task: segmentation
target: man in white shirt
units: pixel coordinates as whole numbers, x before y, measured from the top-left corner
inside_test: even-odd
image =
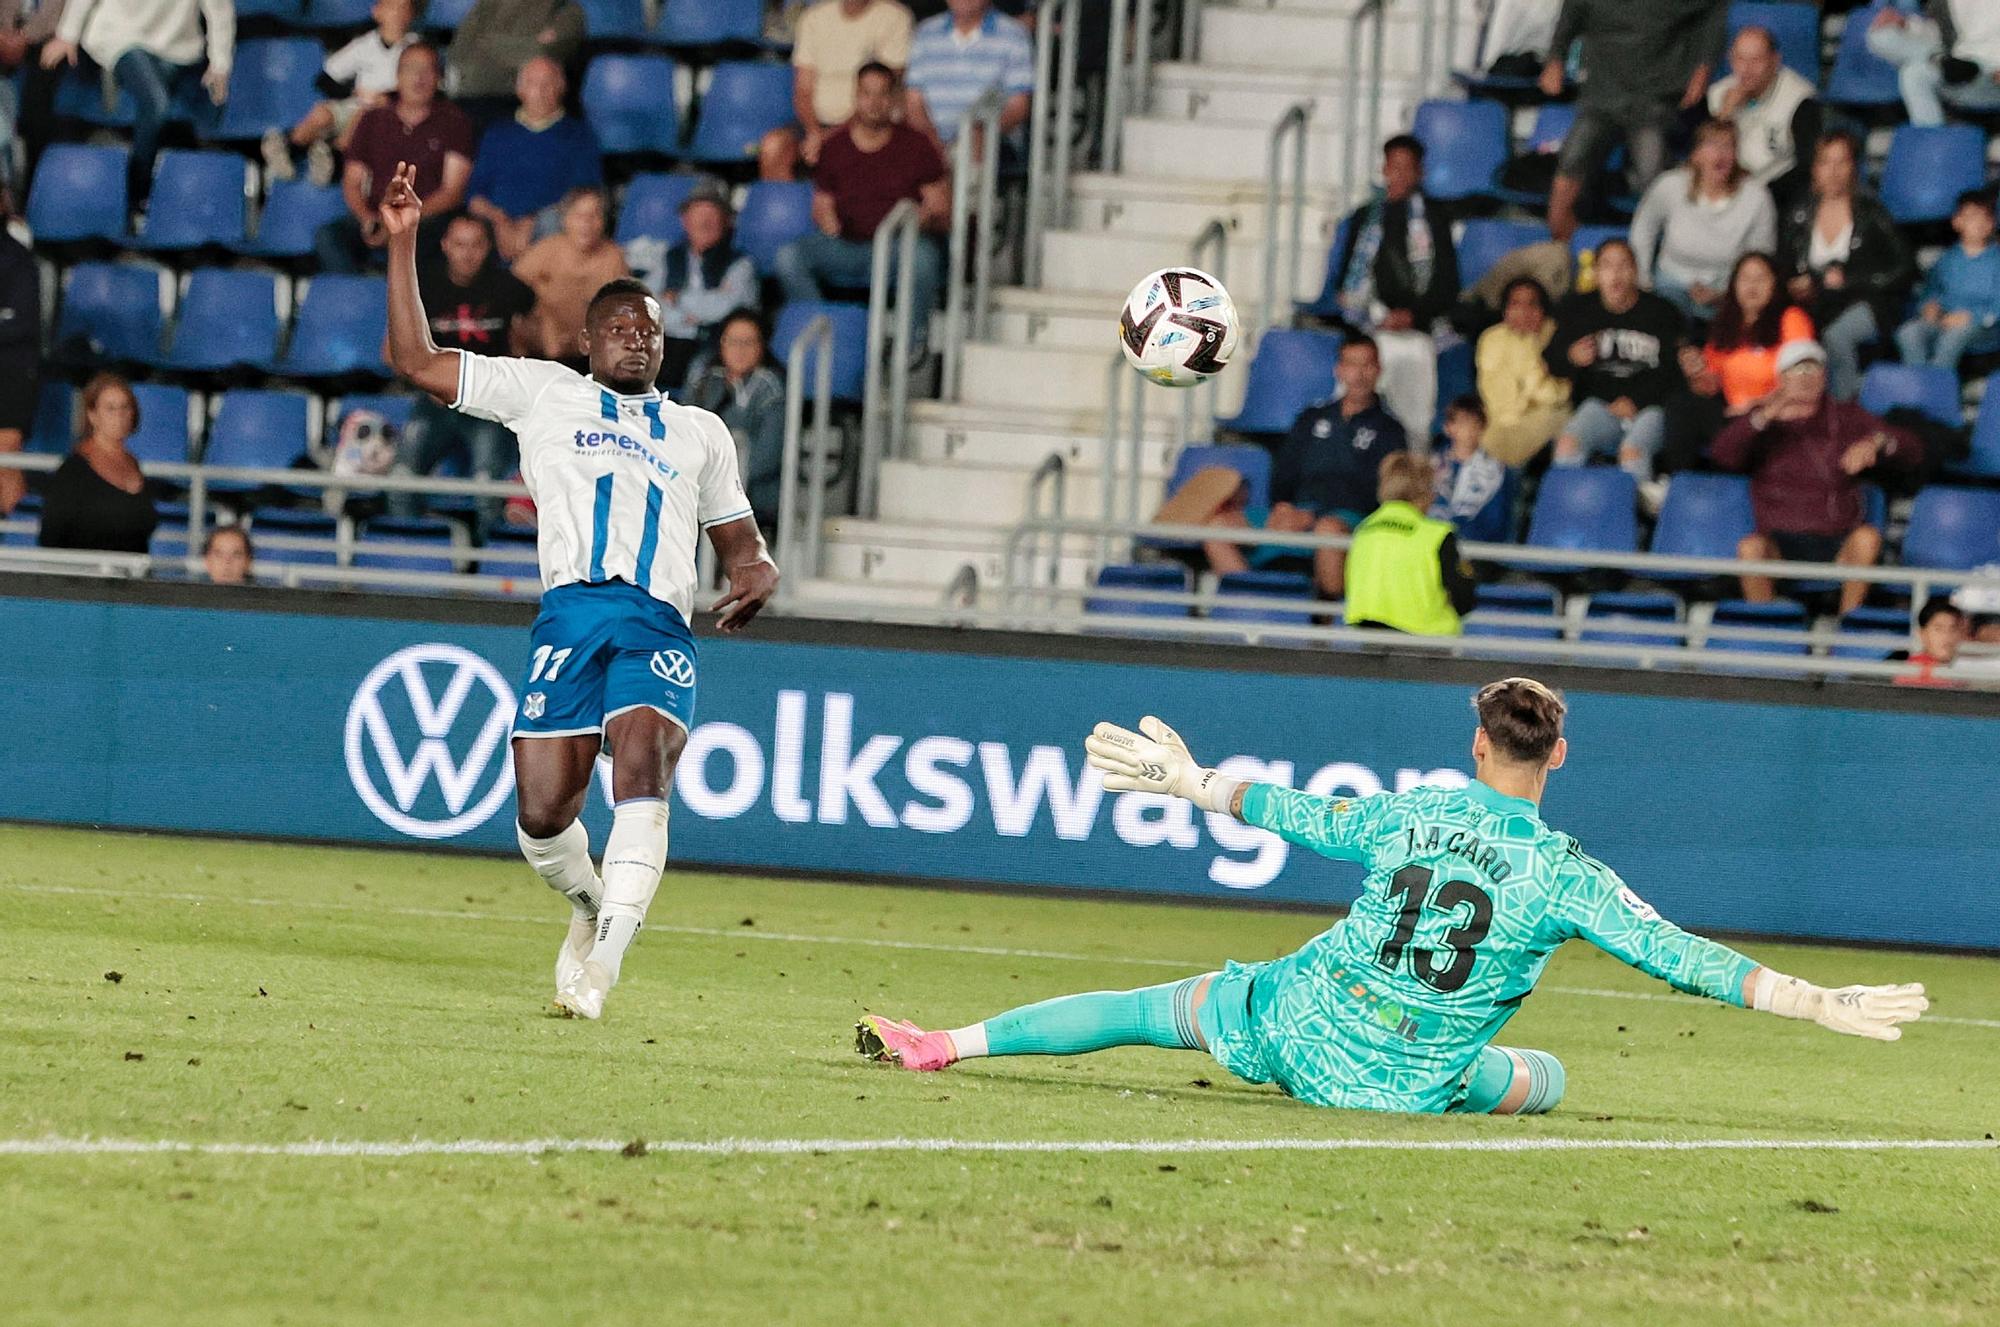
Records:
[[[235,18],[232,0],[68,0],[54,38],[43,49],[41,60],[45,69],[78,62],[79,50],[112,74],[119,87],[134,97],[135,117],[128,180],[128,204],[137,210],[150,192],[153,165],[161,134],[176,97],[186,95],[197,78],[215,104],[225,101],[234,45]]]
[[[592,370],[588,378],[560,364],[437,349],[418,290],[414,252],[422,205],[408,164],[399,166],[379,209],[389,244],[390,355],[397,370],[441,403],[511,428],[519,438],[523,477],[537,506],[543,597],[513,736],[520,849],[539,875],[572,903],[572,922],[556,962],[557,1005],[568,1014],[596,1019],[658,886],[667,854],[669,791],[693,719],[697,655],[691,631],[698,532],[706,529],[731,587],[712,607],[724,633],[746,626],[774,593],[778,579],[740,482],[734,438],[716,415],[669,402],[654,387],[662,356],[661,307],[644,285],[628,277],[608,283],[589,304],[580,343]],[[600,747],[611,750],[614,815],[600,875],[592,868],[587,833],[578,817]]]
[[[1738,32],[1729,49],[1730,75],[1710,86],[1706,95],[1710,115],[1737,127],[1737,160],[1755,181],[1768,187],[1781,208],[1793,201],[1807,182],[1798,167],[1798,145],[1816,143],[1822,127],[1823,115],[1813,84],[1783,63],[1775,35],[1762,26],[1747,25]]]

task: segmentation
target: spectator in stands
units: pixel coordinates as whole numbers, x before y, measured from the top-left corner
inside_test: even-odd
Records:
[[[33,421],[41,359],[41,325],[40,272],[34,255],[0,223],[0,453],[20,453]],[[0,469],[0,517],[9,514],[26,492],[25,474],[20,470]],[[4,222],[5,212],[0,210],[0,222]]]
[[[561,66],[548,57],[535,57],[522,66],[515,88],[520,105],[512,118],[494,122],[482,136],[468,187],[468,211],[491,224],[500,258],[512,263],[535,241],[560,229],[559,201],[572,189],[601,186],[603,180],[601,154],[595,133],[584,119],[564,113],[566,82]]]
[[[203,571],[210,583],[221,585],[243,585],[251,583],[254,573],[254,551],[249,534],[241,525],[230,524],[213,527],[202,542]]]
[[[67,0],[54,38],[44,45],[40,59],[45,68],[77,64],[80,51],[112,75],[118,87],[132,96],[135,110],[128,177],[128,201],[135,210],[142,208],[151,188],[153,166],[161,136],[176,99],[189,94],[197,82],[218,106],[226,99],[235,38],[235,18],[232,0]]]
[[[1795,341],[1811,341],[1815,334],[1811,318],[1805,311],[1791,305],[1779,283],[1776,262],[1767,252],[1749,252],[1737,260],[1701,354],[1705,367],[1716,375],[1718,390],[1729,414],[1739,414],[1764,401],[1777,388],[1777,356],[1782,345]]]
[[[1434,323],[1452,309],[1460,285],[1448,211],[1421,193],[1425,148],[1413,135],[1399,135],[1388,140],[1383,149],[1383,193],[1355,210],[1346,220],[1346,244],[1335,260],[1332,278],[1345,322],[1353,329],[1370,333],[1382,351],[1382,392],[1396,416],[1415,432],[1420,444],[1427,443],[1435,414],[1437,385]]]
[[[896,72],[882,64],[868,64],[856,76],[855,113],[847,124],[826,137],[814,178],[813,215],[818,230],[786,245],[777,256],[774,268],[787,300],[818,300],[827,286],[855,289],[868,286],[872,267],[871,238],[896,205],[907,198],[918,202],[920,228],[933,234],[949,227],[950,185],[944,160],[932,141],[914,128],[893,122],[899,87]],[[928,321],[942,283],[942,254],[929,233],[918,240],[909,296],[913,309],[911,346],[900,350],[915,358],[928,344]]]
[[[1586,186],[1597,176],[1616,140],[1622,136],[1629,150],[1633,190],[1643,194],[1666,166],[1667,136],[1679,113],[1700,104],[1709,83],[1711,54],[1723,48],[1728,0],[1565,0],[1541,79],[1541,89],[1550,97],[1560,96],[1565,86],[1564,59],[1573,42],[1581,38],[1583,82],[1575,124],[1564,143],[1550,197],[1549,227],[1557,239],[1568,242],[1578,225],[1577,207]]]
[[[98,373],[83,388],[85,429],[77,444],[45,484],[38,544],[48,548],[83,549],[146,554],[159,519],[138,462],[125,445],[139,425],[138,402],[126,380],[113,373]]]
[[[1678,311],[1664,299],[1638,288],[1638,268],[1631,244],[1614,238],[1596,250],[1594,292],[1572,294],[1556,311],[1556,329],[1543,358],[1551,373],[1571,380],[1576,408],[1556,439],[1553,458],[1556,465],[1580,465],[1593,453],[1615,453],[1620,465],[1642,482],[1649,479],[1665,433],[1664,405],[1680,378],[1674,357],[1684,324]]]
[[[1034,84],[1033,43],[1021,21],[994,11],[989,0],[949,0],[949,11],[917,24],[911,39],[907,78],[905,121],[945,149],[956,141],[962,117],[987,90],[998,89],[1005,96],[998,122],[1003,139],[1027,121]]]
[[[1958,660],[1960,650],[1969,636],[1967,616],[1942,595],[1927,601],[1919,611],[1917,636],[1920,647],[1916,653],[1898,652],[1890,656],[1893,660],[1906,661],[1912,665],[1911,671],[1896,677],[1893,684],[1900,686],[1959,687],[1965,683],[1950,676],[1939,676],[1940,670],[1951,670]]]
[[[1992,195],[1974,190],[1960,196],[1951,222],[1959,242],[1945,252],[1932,267],[1922,289],[1920,313],[1899,328],[1895,337],[1905,364],[1930,364],[1955,370],[1966,353],[1984,354],[2000,348],[2000,249],[1994,245],[1995,203]]]
[[[364,113],[351,132],[341,184],[348,214],[321,227],[314,244],[323,271],[351,274],[385,260],[386,235],[379,218],[379,205],[400,161],[414,165],[426,225],[433,231],[424,249],[432,247],[447,218],[462,207],[472,168],[473,134],[471,123],[460,109],[438,94],[439,70],[437,50],[425,41],[408,44],[398,60],[397,87],[393,100]]]
[[[1571,389],[1566,379],[1551,374],[1544,354],[1555,333],[1548,297],[1540,283],[1531,277],[1518,277],[1505,287],[1502,321],[1481,334],[1475,352],[1478,391],[1484,407],[1486,422],[1484,448],[1506,465],[1523,465],[1547,447],[1569,418]]]
[[[462,213],[450,220],[441,241],[441,256],[419,267],[419,289],[436,346],[492,356],[513,355],[528,339],[526,320],[534,304],[534,293],[493,259],[493,242],[485,221]],[[420,393],[398,441],[396,467],[400,474],[430,475],[446,458],[462,452],[469,460],[468,473],[474,478],[505,479],[517,469],[517,445],[513,434],[503,425],[455,411]],[[418,494],[396,493],[389,496],[390,514],[406,518],[421,516],[424,502]],[[480,499],[480,524],[489,525],[498,518],[503,499]]]
[[[815,166],[826,137],[849,119],[853,112],[855,76],[863,65],[876,62],[901,72],[910,60],[912,20],[909,10],[896,0],[817,0],[798,20],[792,51],[796,126],[772,130],[759,146],[760,176],[768,180],[795,180],[801,159],[807,167]]]
[[[1254,512],[1235,502],[1209,519],[1208,524],[1289,533],[1351,534],[1375,507],[1379,462],[1385,454],[1409,450],[1405,427],[1385,408],[1377,392],[1382,372],[1379,352],[1372,338],[1358,333],[1344,342],[1334,370],[1339,392],[1301,412],[1275,456],[1268,513]],[[1214,540],[1203,544],[1212,570],[1224,574],[1248,569],[1253,558],[1264,566],[1304,561],[1290,549],[1246,550],[1233,542]],[[1341,598],[1345,574],[1345,550],[1322,547],[1310,559],[1317,591],[1330,600]]]
[[[1927,0],[1923,14],[1908,13],[1902,5],[1884,5],[1874,16],[1867,38],[1868,50],[1896,67],[1905,108],[1912,125],[1933,126],[1944,124],[1943,102],[1967,111],[1986,113],[2000,108],[2000,7],[1987,0]]]
[[[630,274],[623,253],[610,236],[608,206],[602,189],[578,188],[566,195],[561,202],[561,229],[530,247],[513,266],[514,275],[536,295],[526,346],[528,353],[552,359],[580,362],[583,354],[579,341],[590,299],[605,283]]]
[[[1349,626],[1386,628],[1416,635],[1453,636],[1462,634],[1462,615],[1472,610],[1476,601],[1476,582],[1458,550],[1457,534],[1451,522],[1423,513],[1432,496],[1432,476],[1423,459],[1405,451],[1382,456],[1378,469],[1378,507],[1357,526],[1348,554],[1345,581],[1345,616]]]
[[[1477,394],[1466,394],[1453,399],[1446,407],[1444,430],[1450,445],[1433,456],[1434,490],[1429,513],[1434,518],[1451,521],[1459,534],[1474,542],[1512,542],[1519,475],[1485,446],[1488,423],[1485,408]]]
[[[1799,169],[1799,148],[1819,140],[1824,115],[1814,84],[1784,64],[1776,38],[1768,28],[1750,24],[1739,30],[1729,49],[1730,75],[1714,83],[1707,92],[1707,107],[1712,117],[1735,125],[1737,156],[1752,179],[1768,188],[1779,205],[1789,204],[1807,184]]]
[[[1777,361],[1779,387],[1773,395],[1732,421],[1715,439],[1710,454],[1721,469],[1750,474],[1757,532],[1739,542],[1738,557],[1748,560],[1782,560],[1869,566],[1880,560],[1883,532],[1866,521],[1861,476],[1879,465],[1914,471],[1922,461],[1922,442],[1914,435],[1828,394],[1827,352],[1815,341],[1796,341],[1781,347]],[[1746,575],[1741,579],[1745,599],[1766,603],[1776,596],[1772,578]],[[1843,615],[1865,601],[1868,583],[1854,580],[1842,586],[1840,608]]]
[[[785,390],[783,380],[767,360],[767,340],[761,319],[753,309],[739,307],[722,320],[715,350],[695,363],[681,399],[691,406],[715,412],[729,428],[736,442],[744,486],[759,525],[773,528],[777,525],[785,424]]]
[[[627,262],[660,297],[665,339],[660,381],[675,390],[685,381],[696,355],[712,348],[721,320],[734,311],[757,304],[758,286],[752,260],[734,247],[730,237],[734,218],[728,187],[716,178],[705,177],[696,183],[680,207],[685,239],[669,248],[656,241],[634,241],[626,250]],[[634,261],[634,252],[660,254],[658,261]]]
[[[267,130],[260,149],[269,178],[294,179],[293,149],[307,149],[309,180],[319,187],[332,182],[336,170],[335,147],[345,149],[353,128],[363,113],[386,103],[395,90],[402,51],[420,38],[413,30],[416,0],[376,0],[371,13],[376,27],[351,40],[326,58],[317,87],[329,98],[319,102],[289,131]]]
[[[1851,400],[1860,388],[1860,348],[1898,323],[1914,270],[1910,252],[1888,210],[1872,194],[1857,188],[1860,142],[1854,135],[1840,130],[1822,137],[1813,154],[1811,193],[1787,212],[1779,229],[1779,264],[1792,300],[1811,314],[1826,352],[1832,392],[1840,400]]]
[[[43,64],[41,56],[58,28],[65,0],[0,0],[0,72],[10,76],[0,79],[0,132],[12,141],[0,144],[6,183],[18,204],[24,203],[38,155],[53,136],[54,119],[53,102],[60,75]]]
[[[1729,122],[1710,120],[1698,127],[1688,165],[1663,173],[1644,194],[1629,231],[1640,271],[1654,291],[1697,322],[1713,317],[1735,261],[1745,252],[1776,247],[1776,210],[1768,189],[1750,178],[1737,157],[1737,133]]]
[[[579,56],[586,34],[585,10],[571,0],[477,0],[456,28],[447,53],[453,96],[479,131],[514,110],[513,94],[519,69],[537,56],[547,56],[566,68]],[[660,95],[671,96],[671,90],[663,88]]]

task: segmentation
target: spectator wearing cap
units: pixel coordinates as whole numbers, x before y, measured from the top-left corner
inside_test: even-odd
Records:
[[[476,0],[454,31],[447,55],[453,95],[480,130],[510,113],[518,71],[536,56],[547,56],[566,68],[579,56],[587,32],[584,9],[572,0]]]
[[[964,114],[988,91],[998,89],[1004,97],[998,123],[1003,138],[1027,121],[1034,84],[1034,44],[1020,21],[994,10],[989,0],[949,0],[948,11],[918,23],[912,35],[908,64],[905,121],[943,148],[955,143]]]
[[[757,304],[757,280],[752,260],[733,246],[731,233],[735,217],[726,184],[706,176],[695,185],[679,209],[685,238],[668,248],[657,241],[633,241],[626,249],[627,264],[660,296],[665,340],[660,382],[675,389],[686,379],[689,367],[699,353],[713,349],[715,335],[724,317],[736,310]]]
[[[800,161],[815,167],[825,139],[852,116],[856,73],[871,61],[901,72],[910,62],[912,15],[898,0],[818,0],[799,17],[793,43],[794,90],[793,105],[798,124],[769,132],[760,146],[760,177],[769,180],[794,180]]]
[[[1739,29],[1729,48],[1730,75],[1711,84],[1706,98],[1711,117],[1735,125],[1738,157],[1751,179],[1768,188],[1780,206],[1790,202],[1804,186],[1799,159],[1801,150],[1818,140],[1825,117],[1813,83],[1784,64],[1776,38],[1768,28],[1752,24]]]
[[[468,211],[490,223],[502,260],[512,263],[535,241],[553,234],[560,226],[559,201],[573,189],[602,185],[602,154],[594,132],[582,118],[568,115],[563,108],[566,80],[560,65],[549,57],[539,56],[523,64],[514,86],[520,107],[511,118],[495,122],[482,136],[468,186]]]
[[[1940,676],[1940,670],[1951,670],[1958,659],[1960,650],[1968,638],[1968,626],[1966,614],[1941,595],[1923,604],[1918,616],[1918,651],[1891,657],[1907,659],[1912,671],[1897,676],[1893,681],[1900,686],[1963,687],[1964,682],[1949,676]]]
[[[349,274],[386,261],[387,236],[379,216],[380,203],[400,163],[409,163],[415,170],[414,186],[421,199],[428,251],[448,218],[462,207],[472,168],[474,133],[466,114],[439,94],[439,64],[436,48],[421,40],[406,47],[398,60],[396,90],[392,101],[363,113],[350,136],[341,184],[347,214],[319,228],[314,244],[323,271]]]
[[[1922,443],[1916,436],[1828,393],[1827,353],[1817,341],[1793,341],[1782,346],[1777,357],[1778,386],[1772,395],[1728,424],[1711,445],[1711,457],[1721,469],[1750,475],[1756,531],[1739,542],[1738,556],[1745,560],[1875,565],[1883,550],[1883,532],[1867,522],[1862,490],[1865,475],[1879,466],[1913,471],[1922,461]],[[1769,576],[1742,576],[1743,597],[1755,603],[1775,599],[1775,583]],[[1841,589],[1840,610],[1843,614],[1863,604],[1869,587],[1865,581],[1848,581]]]

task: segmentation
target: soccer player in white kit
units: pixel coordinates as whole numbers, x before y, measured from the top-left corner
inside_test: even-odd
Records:
[[[712,608],[724,633],[743,628],[771,597],[779,580],[741,485],[734,439],[718,416],[668,401],[654,386],[662,358],[661,307],[643,285],[627,278],[609,283],[590,301],[581,343],[592,370],[588,378],[558,363],[439,350],[432,339],[415,278],[416,231],[423,214],[411,166],[400,164],[379,212],[388,238],[391,359],[397,371],[442,403],[511,428],[519,438],[523,477],[537,505],[543,596],[512,738],[521,851],[539,875],[572,904],[572,921],[556,963],[557,1006],[575,1016],[597,1019],[661,879],[668,847],[669,793],[693,716],[697,655],[690,628],[699,532],[706,529],[730,588]],[[614,815],[599,877],[579,815],[601,745],[611,752]]]

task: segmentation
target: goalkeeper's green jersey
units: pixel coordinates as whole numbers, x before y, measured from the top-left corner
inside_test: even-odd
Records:
[[[1211,1048],[1224,1066],[1252,1081],[1275,1081],[1293,1095],[1316,1104],[1410,1111],[1444,1111],[1455,1105],[1467,1068],[1535,986],[1551,953],[1567,939],[1582,938],[1680,990],[1740,1005],[1755,962],[1728,947],[1687,933],[1662,918],[1607,867],[1584,853],[1575,839],[1546,827],[1535,805],[1476,782],[1464,789],[1427,788],[1355,799],[1316,796],[1270,785],[1252,785],[1243,796],[1243,819],[1325,856],[1362,862],[1369,871],[1350,915],[1287,958],[1248,967],[1232,965],[1216,994],[1244,1001],[1243,1015]]]

